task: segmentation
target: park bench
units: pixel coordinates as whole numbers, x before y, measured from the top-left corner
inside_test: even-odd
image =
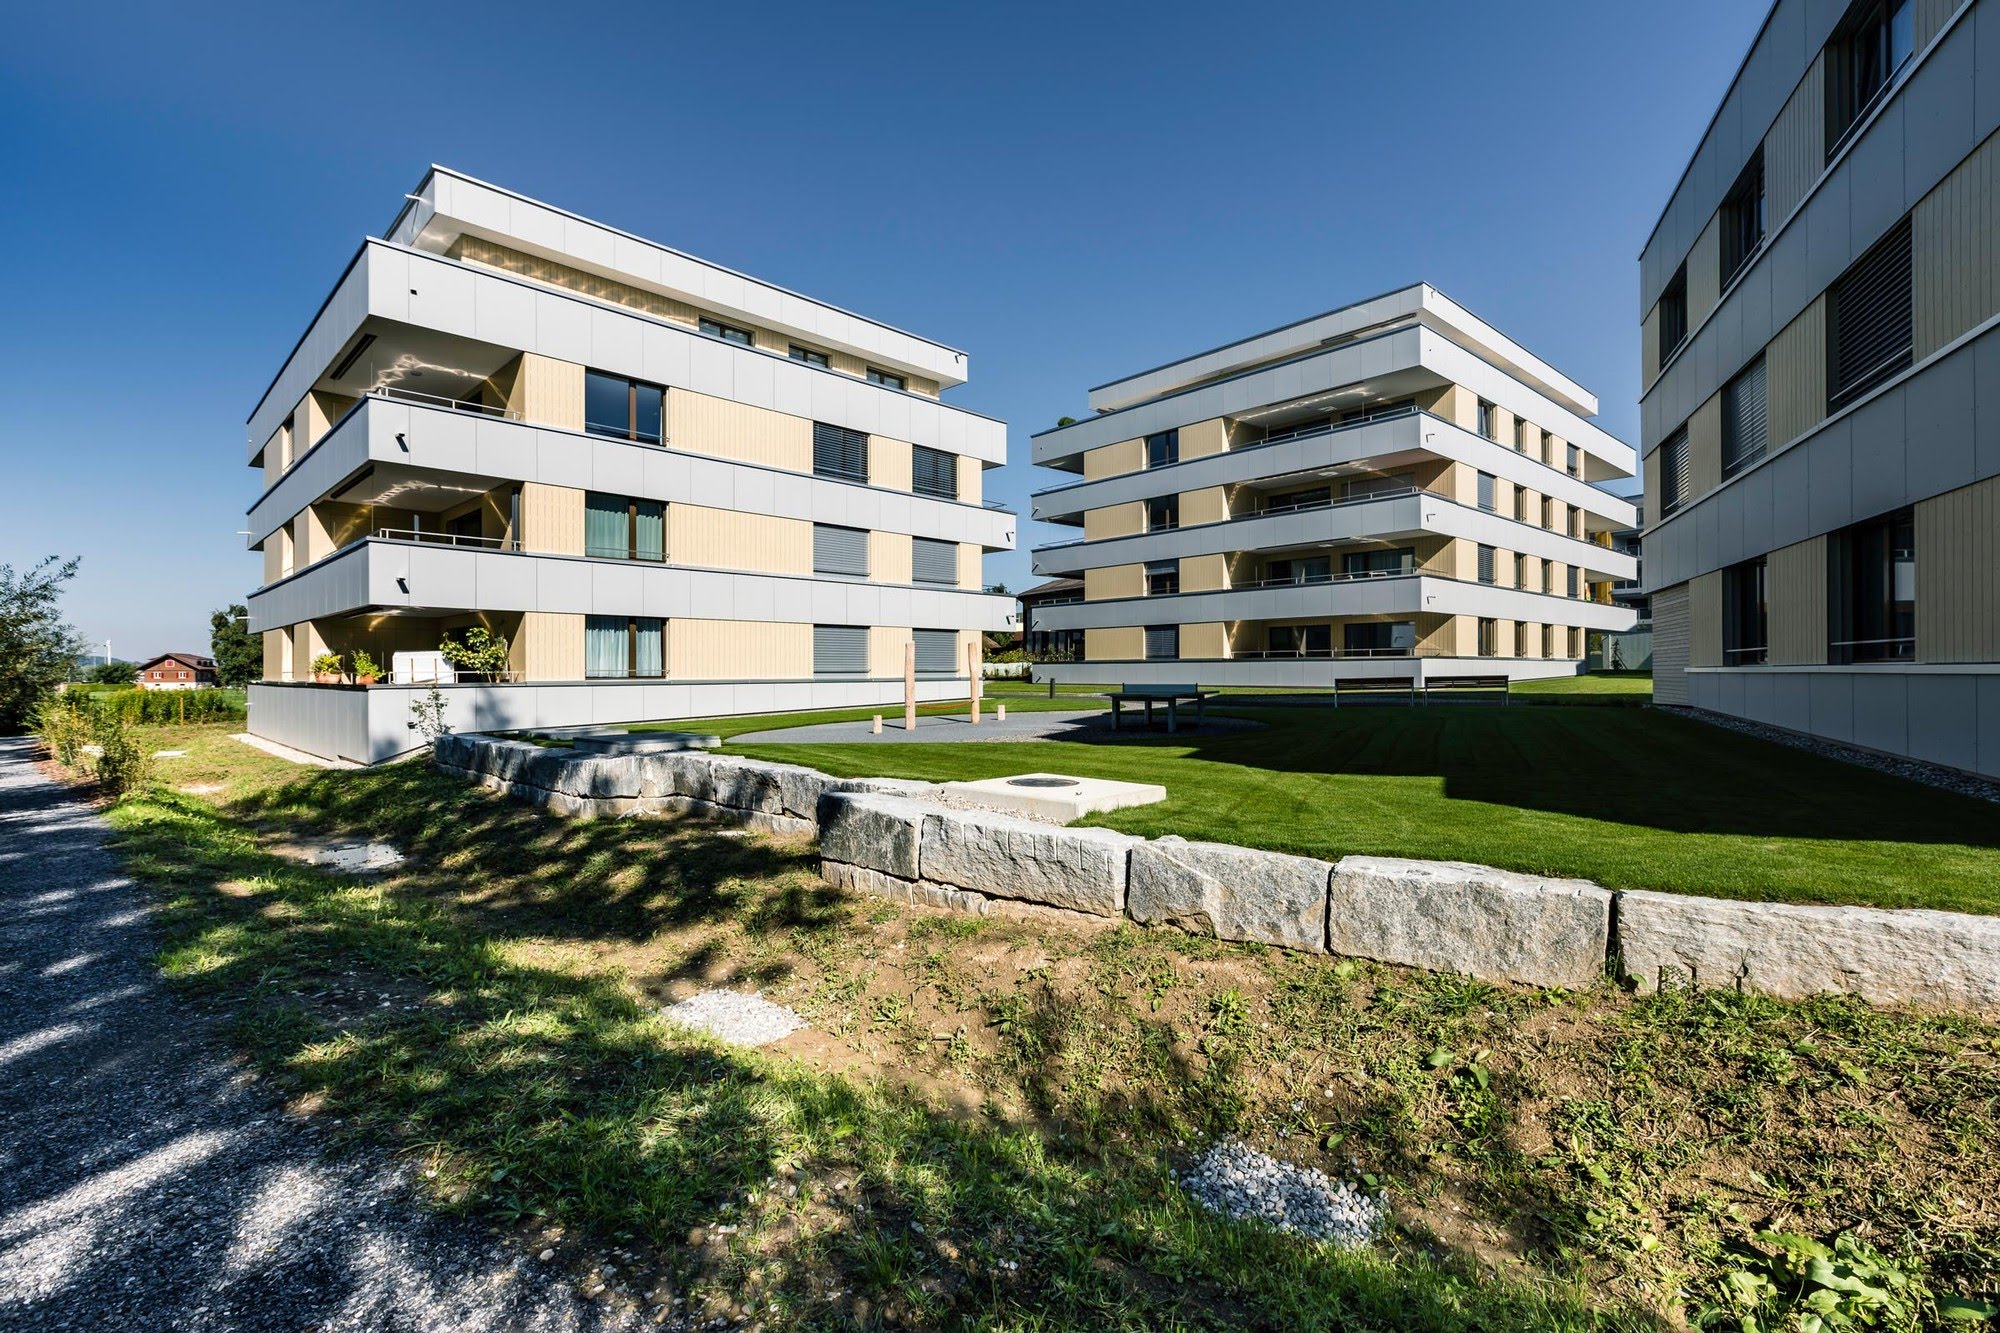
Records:
[[[1471,691],[1498,691],[1503,707],[1509,700],[1510,678],[1504,674],[1431,677],[1423,683],[1424,696],[1427,702],[1432,692],[1459,693]]]
[[[1198,717],[1205,716],[1205,699],[1213,693],[1204,691],[1194,684],[1161,684],[1157,685],[1129,685],[1110,695],[1114,731],[1121,727],[1121,705],[1127,702],[1144,704],[1146,725],[1151,728],[1154,703],[1165,703],[1167,710],[1167,729],[1170,733],[1177,731],[1178,706],[1187,700],[1194,703]]]
[[[1412,706],[1417,702],[1418,690],[1415,680],[1409,677],[1355,677],[1351,678],[1337,678],[1333,683],[1333,699],[1337,708],[1342,694],[1373,694],[1401,692]]]

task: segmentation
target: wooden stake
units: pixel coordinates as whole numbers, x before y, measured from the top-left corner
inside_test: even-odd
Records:
[[[905,702],[904,714],[906,731],[914,731],[916,727],[916,692],[915,688],[916,668],[915,646],[913,639],[905,645],[905,664],[904,668]]]
[[[880,713],[873,716],[871,734],[881,734],[883,730],[883,717]]]
[[[981,722],[981,676],[979,658],[979,645],[975,642],[967,644],[967,653],[970,703],[970,723],[978,726]]]

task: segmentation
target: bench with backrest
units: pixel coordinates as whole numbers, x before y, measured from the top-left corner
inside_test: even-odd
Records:
[[[1355,677],[1351,678],[1337,678],[1333,683],[1333,695],[1335,706],[1339,705],[1341,694],[1371,694],[1400,693],[1404,695],[1407,702],[1413,705],[1417,699],[1418,691],[1416,682],[1411,677]]]
[[[1167,731],[1177,731],[1178,709],[1181,702],[1194,702],[1198,717],[1205,717],[1205,702],[1214,692],[1204,691],[1196,684],[1154,684],[1150,685],[1128,685],[1110,694],[1114,730],[1121,728],[1121,706],[1125,703],[1144,703],[1146,723],[1150,728],[1154,703],[1165,703],[1167,708]]]
[[[1424,681],[1423,686],[1426,702],[1432,692],[1458,693],[1498,691],[1503,707],[1510,699],[1510,677],[1504,674],[1468,675],[1432,677]]]

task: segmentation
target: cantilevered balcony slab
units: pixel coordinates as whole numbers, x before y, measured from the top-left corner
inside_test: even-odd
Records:
[[[1417,574],[1262,586],[1051,605],[1036,610],[1035,627],[1038,631],[1111,628],[1150,624],[1184,624],[1254,621],[1305,622],[1351,617],[1412,617],[1419,614],[1456,615],[1567,625],[1611,631],[1630,628],[1633,613],[1625,607],[1430,575]]]

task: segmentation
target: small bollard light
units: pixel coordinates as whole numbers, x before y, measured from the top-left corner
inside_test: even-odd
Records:
[[[873,734],[881,734],[883,731],[883,717],[880,713],[873,716],[871,729]]]
[[[1006,705],[1003,703],[996,705],[996,721],[1003,722],[1006,720]]]

